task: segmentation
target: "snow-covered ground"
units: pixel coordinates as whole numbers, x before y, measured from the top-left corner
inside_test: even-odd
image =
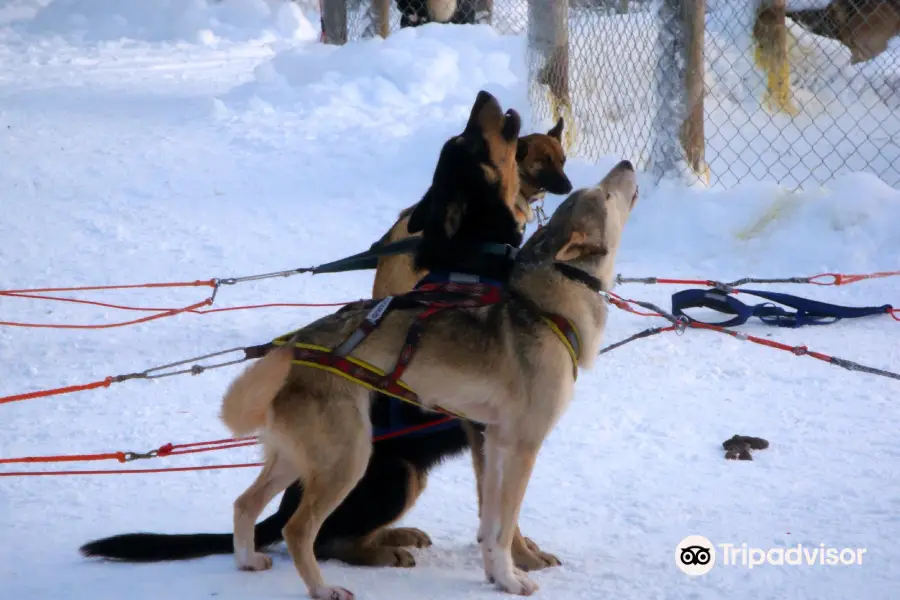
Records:
[[[500,37],[485,27],[426,27],[336,49],[315,43],[317,14],[264,0],[228,0],[212,9],[197,0],[13,0],[0,9],[0,289],[177,281],[238,276],[316,264],[365,249],[425,190],[442,141],[462,128],[471,102],[482,87],[521,111],[530,130],[523,37]],[[690,331],[636,342],[607,355],[577,382],[575,400],[540,455],[520,519],[523,531],[562,559],[564,566],[535,574],[542,598],[705,599],[738,598],[893,599],[900,584],[900,467],[898,383],[706,332]],[[255,476],[255,469],[141,475],[0,478],[0,597],[14,599],[302,598],[306,593],[283,547],[276,549],[274,570],[256,575],[236,571],[230,557],[134,566],[84,560],[76,548],[89,539],[127,531],[229,532],[233,500]],[[900,264],[900,191],[871,174],[850,171],[813,191],[790,192],[766,180],[706,191],[646,183],[627,230],[617,270],[629,276],[734,278],[896,270]],[[217,416],[221,393],[240,367],[229,367],[200,376],[124,382],[106,389],[0,405],[0,457],[151,449],[160,445],[228,437]],[[96,380],[226,348],[261,343],[323,313],[324,309],[277,308],[175,317],[119,329],[77,330],[0,327],[0,396]],[[428,530],[436,545],[415,552],[418,566],[410,570],[352,568],[326,562],[326,578],[357,592],[359,598],[500,598],[480,569],[475,494],[468,456],[439,468],[404,524]],[[862,566],[717,566],[704,577],[689,578],[674,566],[675,546],[691,533],[738,545],[867,548]],[[771,329],[755,320],[740,330],[896,371],[900,368],[900,324],[884,316],[796,330]],[[371,272],[269,280],[223,288],[215,305],[351,300],[370,293]],[[3,297],[0,321],[98,324],[134,318],[135,313]],[[773,289],[848,305],[900,304],[896,278],[837,287],[777,286]],[[177,306],[203,299],[205,288],[97,292],[89,298],[140,306]],[[132,463],[138,468],[253,462],[258,452],[253,448]],[[725,461],[720,443],[735,433],[763,436],[772,443],[751,462]],[[572,158],[566,166],[576,187],[594,183],[627,152],[616,151],[594,164]],[[606,338],[615,341],[658,322],[615,311]],[[619,292],[666,306],[677,287],[626,285]],[[115,462],[3,466],[3,470],[117,467]]]

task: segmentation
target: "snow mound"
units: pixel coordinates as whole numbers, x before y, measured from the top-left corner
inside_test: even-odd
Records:
[[[386,39],[376,38],[349,43],[341,47],[318,44],[296,46],[282,51],[255,69],[253,80],[235,88],[220,98],[219,115],[223,106],[233,110],[262,114],[286,111],[300,117],[306,133],[316,136],[338,128],[346,130],[379,128],[401,136],[431,123],[465,119],[478,90],[485,89],[495,94],[504,106],[514,106],[525,118],[528,104],[522,94],[511,96],[522,87],[524,70],[524,39],[499,35],[487,26],[453,27],[427,26],[399,30]]]
[[[696,190],[665,182],[649,192],[641,202],[645,209],[634,213],[628,227],[635,237],[626,236],[622,252],[624,257],[640,254],[681,273],[695,273],[713,267],[719,253],[728,254],[735,273],[767,271],[778,271],[778,265],[790,265],[781,275],[825,271],[839,267],[847,272],[896,269],[897,260],[897,232],[900,227],[900,190],[891,187],[878,177],[869,173],[855,172],[834,177],[825,188],[796,191],[768,182],[745,181],[727,190]],[[620,269],[627,270],[627,261]]]
[[[0,6],[0,26],[31,19],[43,8],[53,0],[5,0]]]
[[[237,42],[286,40],[309,40],[317,38],[318,30],[297,4],[280,0],[222,0],[214,2],[209,0],[54,0],[36,12],[32,19],[18,24],[21,32],[42,35],[57,35],[73,43],[115,41],[125,39],[149,42],[163,42],[184,41],[193,43],[214,44],[220,40]]]

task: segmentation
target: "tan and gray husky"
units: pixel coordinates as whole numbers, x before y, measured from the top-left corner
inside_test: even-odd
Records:
[[[509,593],[530,596],[538,587],[525,573],[514,568],[511,546],[523,498],[539,448],[571,400],[577,367],[590,368],[596,358],[607,316],[607,303],[600,291],[611,290],[622,231],[637,198],[636,174],[629,161],[621,161],[596,186],[575,191],[557,208],[548,224],[527,242],[515,260],[503,300],[486,306],[447,309],[429,317],[402,379],[425,407],[451,411],[485,425],[483,504],[478,535],[487,578]],[[330,371],[295,363],[294,347],[287,345],[273,351],[243,372],[228,388],[222,404],[222,420],[236,436],[259,432],[265,448],[265,465],[255,482],[234,502],[234,550],[239,567],[251,570],[269,569],[272,559],[254,549],[254,522],[269,501],[298,478],[304,484],[302,503],[284,528],[285,542],[312,599],[348,600],[354,597],[348,590],[326,584],[314,556],[314,541],[321,525],[362,477],[371,453],[370,393],[366,388]],[[423,246],[431,231],[449,241],[479,226],[467,220],[491,214],[498,202],[511,211],[518,189],[514,158],[515,146],[505,116],[489,114],[480,120],[482,138],[490,141],[486,180],[507,182],[495,187],[496,197],[462,197],[459,192],[445,195],[453,201],[430,211],[444,225],[436,230],[426,227]],[[351,353],[352,360],[386,372],[392,367],[413,323],[426,307],[389,310],[378,325]],[[320,319],[295,332],[290,342],[334,349],[358,329],[371,310],[351,307]],[[570,344],[546,318],[549,314],[570,324],[576,340]],[[451,139],[447,144],[481,153],[484,145]]]
[[[371,409],[372,430],[382,433],[376,437],[366,474],[323,524],[316,538],[315,553],[319,560],[337,559],[351,565],[413,567],[416,559],[407,548],[431,546],[430,536],[417,528],[393,527],[413,506],[425,488],[430,471],[444,460],[471,447],[480,512],[482,499],[483,441],[481,425],[457,419],[432,427],[440,416],[384,394],[374,393]],[[500,125],[501,110],[495,98],[483,91],[474,103],[465,134],[455,137],[449,150],[460,149],[455,153],[446,151],[440,165],[447,179],[438,179],[425,196],[425,202],[445,206],[453,203],[451,195],[465,187],[464,198],[496,197],[500,210],[491,221],[480,216],[481,231],[469,237],[468,244],[494,242],[519,246],[526,221],[530,219],[530,203],[547,193],[568,193],[572,187],[564,171],[565,155],[559,141],[563,127],[562,119],[546,134],[532,134],[516,139],[518,129],[509,129],[509,141],[502,136],[485,135],[484,125]],[[233,536],[229,533],[166,534],[141,532],[122,534],[92,541],[79,548],[83,555],[118,560],[144,562],[187,559],[214,554],[233,554]],[[407,293],[429,269],[415,270],[412,256],[398,255],[393,260],[379,262],[372,297],[377,299]],[[277,511],[256,525],[254,539],[258,551],[281,540],[284,526],[297,509],[303,497],[303,486],[297,481],[286,489]],[[559,565],[559,559],[516,530],[511,549],[516,567],[529,571]],[[514,190],[513,181],[505,181],[493,164],[494,158],[507,152],[515,139],[515,157],[520,183],[511,214],[496,189]],[[420,202],[405,211],[386,236],[390,242],[410,236],[407,227],[412,212],[428,208]],[[509,259],[496,266],[489,257],[481,257],[465,270],[469,275],[482,276],[504,269]],[[386,432],[423,427],[428,430],[415,435],[384,436]],[[445,249],[453,261],[460,257],[459,246]],[[469,145],[460,147],[460,138]],[[518,231],[510,226],[515,221]]]

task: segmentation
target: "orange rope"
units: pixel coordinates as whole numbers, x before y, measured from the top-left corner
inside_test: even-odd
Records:
[[[104,329],[127,326],[151,321],[193,311],[204,306],[212,305],[213,299],[211,297],[204,300],[182,308],[173,309],[153,315],[127,321],[100,325],[90,325],[80,324],[76,325],[66,324],[43,324],[0,321],[0,326],[11,326],[16,327],[39,328],[72,329]]]
[[[630,299],[626,299],[612,292],[607,292],[612,303],[618,308],[639,316],[656,317],[661,317],[664,315],[654,312],[642,312],[630,306],[636,302]]]
[[[0,472],[0,477],[25,476],[63,475],[128,474],[145,473],[177,472],[262,466],[263,462],[192,467],[162,468],[150,469],[50,471]],[[154,450],[155,454],[150,453],[140,458],[151,458],[218,450],[257,445],[259,443],[258,438],[252,437],[232,438],[183,444],[165,444]],[[121,452],[108,453],[29,457],[0,459],[0,464],[27,463],[94,461],[115,459],[121,462],[127,462],[129,453]],[[374,437],[372,441],[377,442],[397,437],[442,424],[454,419],[448,416],[437,420],[404,428],[388,434]]]
[[[128,306],[88,300],[11,292],[0,292],[0,296],[64,302],[82,304],[122,310],[149,312],[163,312],[177,310],[182,310],[177,308],[141,307]],[[193,309],[186,311],[196,314],[205,314],[228,311],[272,307],[328,307],[343,306],[353,301],[346,302],[316,303],[275,303],[252,305],[246,305],[206,310],[199,310]]]
[[[103,380],[81,385],[77,385],[38,391],[10,396],[0,397],[0,404],[32,399],[94,389],[102,387],[109,387],[114,381],[113,377],[108,377]]]
[[[194,471],[211,470],[254,467],[263,466],[264,463],[243,463],[239,464],[218,465],[187,467],[177,467],[146,469],[119,469],[97,470],[59,471],[36,472],[34,471],[6,472],[0,473],[0,477],[29,476],[78,475],[132,474]]]
[[[216,280],[211,279],[209,280],[198,280],[190,282],[151,283],[143,284],[118,285],[100,286],[67,287],[55,288],[42,288],[11,290],[0,290],[0,294],[20,294],[75,291],[85,291],[123,289],[154,288],[177,287],[199,287],[203,286],[216,287]]]
[[[43,324],[0,321],[0,326],[8,326],[32,328],[81,329],[98,329],[120,327],[131,325],[185,313],[198,314],[205,314],[252,309],[276,307],[334,307],[343,306],[353,301],[324,303],[273,303],[219,308],[203,310],[198,310],[204,306],[212,305],[213,301],[212,296],[204,301],[180,308],[135,307],[88,300],[28,294],[13,291],[11,292],[0,292],[0,296],[31,299],[56,301],[97,306],[114,309],[147,312],[157,312],[162,314],[127,321],[101,325],[85,325]]]
[[[846,274],[826,273],[810,277],[810,283],[824,286],[833,285],[837,286],[849,284],[864,280],[889,277],[900,275],[900,271],[889,271],[887,272],[878,272],[870,274]],[[832,282],[826,282],[822,283],[814,280],[822,278],[831,278]]]
[[[224,444],[211,447],[205,447],[189,449],[173,450],[166,448],[165,446],[160,449],[157,456],[164,456],[181,455],[197,453],[215,450],[230,449],[257,445],[259,441],[253,440],[251,441],[237,442],[228,444]]]
[[[0,459],[0,464],[23,463],[67,462],[74,462],[93,461],[115,459],[122,463],[126,462],[125,452],[114,452],[112,453],[91,454],[26,457]]]
[[[726,285],[733,287],[739,285],[743,282],[764,283],[805,283],[822,286],[836,286],[852,284],[864,280],[900,276],[900,271],[887,271],[867,274],[854,274],[824,273],[808,277],[798,278],[790,278],[797,281],[779,280],[758,280],[753,278],[741,279]],[[621,282],[626,283],[632,282],[681,285],[697,285],[714,287],[721,284],[715,280],[703,279],[682,279],[649,277],[651,278],[623,278]]]
[[[49,296],[34,294],[17,293],[9,292],[0,292],[0,296],[19,298],[54,301],[82,304],[122,310],[126,310],[148,312],[162,312],[172,310],[174,308],[163,308],[135,307],[95,301],[62,297]]]

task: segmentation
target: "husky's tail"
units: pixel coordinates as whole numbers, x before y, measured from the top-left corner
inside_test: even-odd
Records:
[[[292,350],[289,346],[283,346],[271,352],[248,368],[234,380],[227,390],[223,399],[220,417],[235,436],[249,435],[265,426],[267,419],[267,413],[272,401],[284,384],[291,368]]]

